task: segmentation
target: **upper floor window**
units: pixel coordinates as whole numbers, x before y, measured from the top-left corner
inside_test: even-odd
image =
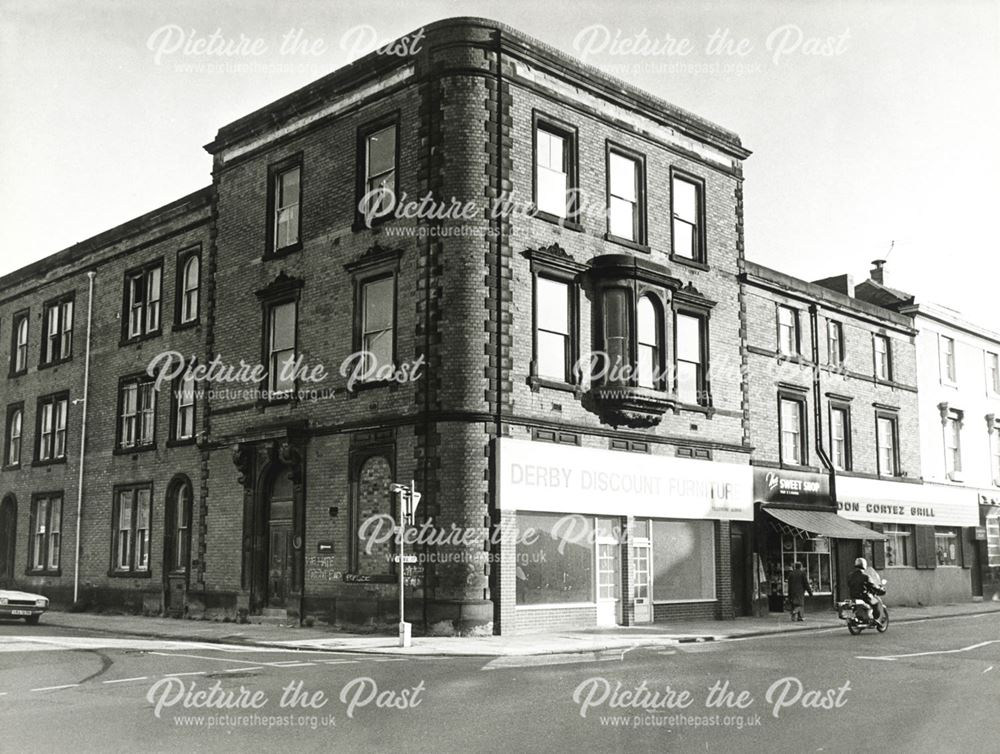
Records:
[[[16,404],[8,407],[6,421],[4,465],[8,467],[16,467],[20,465],[21,453],[21,443],[23,423],[23,404]]]
[[[1000,395],[1000,355],[989,351],[985,352],[987,386],[990,393]]]
[[[786,396],[779,399],[779,415],[780,457],[782,463],[797,465],[804,465],[807,456],[805,430],[805,402],[803,398]]]
[[[268,398],[272,399],[290,395],[294,389],[295,383],[294,367],[297,323],[297,301],[286,301],[269,305],[267,313],[267,335],[266,339],[267,357],[267,386]]]
[[[951,410],[944,416],[944,428],[946,472],[949,476],[953,476],[958,472],[962,472],[961,444],[962,414],[957,411]]]
[[[896,417],[884,415],[876,415],[876,424],[877,466],[877,471],[880,476],[897,476],[899,472],[899,463],[897,439],[898,438]]]
[[[992,468],[992,477],[994,485],[1000,486],[1000,422],[991,427],[990,433]]]
[[[657,305],[650,296],[642,296],[637,307],[637,352],[638,386],[654,389],[659,387],[659,379],[661,372],[660,364],[661,360],[660,313]]]
[[[60,569],[62,501],[61,495],[36,495],[32,501],[30,526],[31,536],[29,543],[29,570],[33,573],[47,573],[57,575]]]
[[[359,131],[359,161],[358,212],[369,228],[377,219],[387,217],[396,206],[398,190],[398,165],[399,159],[398,124],[393,116],[390,123],[384,119],[374,124],[370,124]]]
[[[12,321],[11,356],[10,372],[12,376],[22,374],[27,371],[28,356],[29,312],[25,310],[15,314]]]
[[[844,347],[843,328],[841,323],[833,320],[827,320],[827,360],[829,365],[842,365],[844,358]]]
[[[571,295],[573,291],[572,283],[565,281],[537,275],[535,285],[535,356],[537,377],[563,382],[570,382],[573,313]],[[609,346],[609,355],[612,350],[620,351]]]
[[[195,391],[196,383],[193,377],[186,371],[176,379],[173,391],[173,438],[178,441],[189,440],[193,439],[195,435]]]
[[[538,212],[560,219],[573,219],[575,204],[573,193],[576,187],[576,159],[575,132],[568,128],[557,126],[551,123],[535,121],[535,168],[534,177],[535,205]]]
[[[385,379],[385,368],[391,368],[394,362],[394,336],[395,276],[391,276],[363,281],[360,285],[361,332],[360,337],[361,347],[364,354],[364,381],[379,381]]]
[[[940,338],[940,372],[942,381],[952,383],[956,383],[955,342],[953,338],[941,335]]]
[[[74,298],[71,294],[58,300],[47,303],[43,309],[43,326],[41,362],[42,366],[59,362],[69,359],[72,355]]]
[[[703,237],[703,186],[700,181],[675,174],[671,178],[672,246],[673,256],[704,263],[706,258]]]
[[[153,446],[155,442],[155,427],[156,393],[154,389],[154,380],[146,375],[124,378],[120,383],[119,394],[119,407],[118,446],[122,449],[137,450]]]
[[[287,250],[298,245],[300,240],[301,217],[300,208],[301,186],[301,164],[273,169],[271,186],[273,207],[273,244],[272,253]]]
[[[873,334],[873,348],[874,374],[876,378],[888,381],[892,379],[891,353],[889,340],[885,335]]]
[[[36,450],[36,458],[38,462],[51,462],[65,459],[66,447],[68,403],[68,393],[39,397],[37,414],[38,428]]]
[[[639,244],[645,243],[645,223],[643,162],[640,157],[614,147],[609,146],[607,158],[608,184],[608,235]]]
[[[196,249],[179,257],[177,293],[178,300],[177,309],[177,323],[182,325],[197,321],[199,317],[200,301],[200,257]]]
[[[781,355],[799,355],[800,340],[799,333],[799,319],[797,310],[787,306],[778,305],[778,350]]]
[[[126,323],[125,340],[129,340],[158,333],[160,329],[161,303],[162,263],[159,260],[140,269],[126,273],[125,319]]]
[[[705,346],[707,338],[705,337],[706,323],[705,317],[686,312],[677,312],[675,320],[676,367],[677,397],[681,402],[694,405],[707,405],[706,371],[705,367],[706,357]]]
[[[151,485],[117,488],[113,516],[115,531],[113,545],[113,571],[121,573],[145,573],[149,571],[151,504]]]
[[[832,463],[837,470],[849,470],[851,466],[850,433],[850,418],[849,409],[845,406],[831,406],[830,413],[830,431]]]

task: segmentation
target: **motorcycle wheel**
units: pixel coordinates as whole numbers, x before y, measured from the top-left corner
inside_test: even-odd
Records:
[[[860,625],[855,624],[853,621],[848,621],[847,627],[851,635],[857,635],[861,633],[863,629]]]
[[[882,621],[876,626],[876,630],[880,633],[884,633],[888,630],[889,624],[889,614],[887,609],[883,605],[882,610]]]

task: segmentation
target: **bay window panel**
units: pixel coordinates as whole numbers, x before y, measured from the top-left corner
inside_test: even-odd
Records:
[[[638,383],[641,387],[655,388],[659,370],[659,331],[656,306],[647,295],[640,298],[637,309]]]
[[[607,355],[607,365],[610,369],[619,370],[631,365],[629,353],[628,300],[628,292],[621,288],[613,288],[605,291],[604,296],[605,307],[604,314],[604,344]]]

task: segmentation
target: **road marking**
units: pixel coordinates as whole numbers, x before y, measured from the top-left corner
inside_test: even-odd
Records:
[[[981,648],[996,643],[1000,643],[1000,640],[990,640],[962,648],[944,650],[935,650],[931,651],[874,657],[870,656],[859,656],[855,659],[870,660],[881,660],[892,661],[898,659],[926,656],[952,654],[966,652]]]
[[[170,652],[150,652],[149,654],[168,657],[181,657],[194,659],[207,660],[230,663],[235,662],[250,665],[258,664],[251,661],[241,660],[229,657],[209,657]]]
[[[372,658],[372,661],[377,662],[395,662],[406,661],[407,658]]]
[[[281,661],[277,662],[267,663],[267,665],[272,667],[287,668],[302,667],[313,666],[317,663],[311,662],[287,661]]]
[[[207,671],[194,671],[192,672],[188,672],[172,673],[164,674],[164,677],[176,677],[183,676],[204,675]]]
[[[0,696],[3,696],[8,695],[9,692],[0,692]]]
[[[321,661],[322,664],[332,665],[345,664],[356,664],[360,661],[356,660],[331,660],[327,661]]]
[[[246,671],[263,669],[263,666],[255,666],[251,667],[246,667],[234,668],[226,669],[220,672],[229,673],[242,672]]]
[[[993,666],[990,666],[983,671],[984,674],[991,671],[993,668]]]
[[[30,691],[34,692],[38,692],[64,689],[76,687],[80,685],[75,683],[73,684],[69,684],[46,687],[31,689]]]
[[[125,683],[130,682],[147,680],[148,679],[147,675],[142,677],[127,678],[123,679],[108,680],[101,682],[104,684],[110,684]]]

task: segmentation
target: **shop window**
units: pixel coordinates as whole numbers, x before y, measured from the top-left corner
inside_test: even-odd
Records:
[[[595,540],[594,521],[589,517],[554,514],[517,513],[517,526],[516,605],[521,606],[595,602],[594,574],[595,554]]]
[[[886,525],[882,532],[888,537],[884,545],[885,551],[885,567],[913,567],[915,563],[915,546],[914,527],[910,525],[894,525]]]
[[[715,598],[715,574],[714,521],[652,520],[652,582],[653,598],[655,602],[710,600]]]
[[[827,594],[832,592],[830,541],[827,537],[805,538],[781,535],[781,565],[783,582],[782,593],[788,594],[787,582],[788,576],[797,561],[801,563],[814,594]]]
[[[960,534],[960,529],[948,527],[934,527],[934,539],[936,560],[937,566],[960,566],[962,561]]]

